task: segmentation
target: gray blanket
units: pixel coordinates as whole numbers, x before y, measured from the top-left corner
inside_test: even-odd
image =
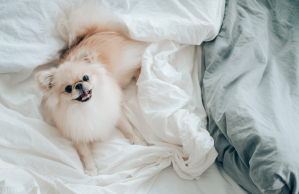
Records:
[[[215,141],[215,147],[219,153],[218,160],[222,162],[224,168],[235,180],[239,184],[252,193],[299,193],[299,1],[278,0],[274,1],[265,1],[229,0],[226,4],[225,16],[221,30],[217,38],[213,41],[203,44],[203,64],[201,85],[204,104],[208,117],[208,129]]]

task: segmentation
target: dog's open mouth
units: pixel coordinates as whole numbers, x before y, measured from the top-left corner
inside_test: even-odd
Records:
[[[82,102],[86,102],[91,99],[92,95],[92,90],[88,90],[90,91],[83,91],[79,97],[74,100],[76,100]]]

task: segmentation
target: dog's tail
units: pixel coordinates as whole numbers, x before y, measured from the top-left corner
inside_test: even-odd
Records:
[[[76,43],[83,37],[87,34],[94,30],[100,29],[114,31],[122,33],[126,35],[128,33],[126,27],[116,15],[112,13],[112,10],[106,6],[102,4],[96,3],[90,3],[86,4],[82,4],[81,6],[76,6],[72,5],[62,13],[59,16],[56,25],[56,29],[60,35],[68,44],[69,48]]]

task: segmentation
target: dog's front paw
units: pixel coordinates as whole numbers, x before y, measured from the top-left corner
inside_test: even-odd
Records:
[[[90,176],[97,176],[97,168],[95,167],[96,168],[89,169],[85,169],[84,173],[85,171],[85,175],[86,174]]]
[[[130,139],[131,143],[134,145],[148,146],[147,145],[147,143],[139,138],[134,138],[136,139]]]

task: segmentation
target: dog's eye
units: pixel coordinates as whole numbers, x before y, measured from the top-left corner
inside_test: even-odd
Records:
[[[84,80],[82,81],[89,81],[89,77],[86,75],[85,76],[84,75],[82,79]]]
[[[69,85],[65,88],[65,90],[67,93],[71,93],[72,91],[72,87],[73,86]]]

